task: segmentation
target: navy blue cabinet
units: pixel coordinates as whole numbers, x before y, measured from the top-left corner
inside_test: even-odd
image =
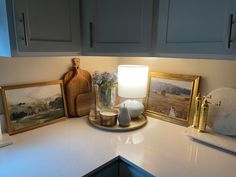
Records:
[[[143,169],[132,163],[126,159],[120,156],[117,157],[99,167],[85,175],[82,177],[154,177],[153,175]]]
[[[80,49],[80,22],[79,13],[80,9],[78,0],[10,0],[12,1],[1,0],[1,9],[5,9],[7,12],[1,12],[1,17],[8,23],[5,27],[4,31],[9,34],[11,43],[11,55],[21,55],[25,56],[30,55],[62,55],[63,52],[71,55],[79,53]],[[0,55],[5,55],[6,53],[1,52]],[[8,33],[6,31],[8,26]]]
[[[120,177],[119,174],[118,170],[119,171],[118,163],[116,160],[115,162],[113,162],[109,164],[108,164],[103,168],[101,170],[101,168],[94,173],[90,175],[87,175],[87,177]],[[85,175],[84,177],[86,177]]]
[[[189,56],[203,56],[201,57],[224,55],[236,55],[236,25],[234,22],[236,19],[236,4],[235,0],[164,0],[160,0],[159,9],[159,17],[157,43],[157,52],[159,55],[166,56],[183,56],[187,54]]]
[[[134,55],[150,55],[152,43],[153,0],[82,0],[82,38],[83,54],[88,55],[125,55],[129,54]]]
[[[119,163],[119,177],[154,177],[153,175],[142,169],[133,164],[131,164],[131,163],[124,160],[120,160]]]

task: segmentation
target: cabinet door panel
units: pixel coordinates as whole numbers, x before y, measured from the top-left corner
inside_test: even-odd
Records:
[[[30,31],[30,37],[31,41],[72,41],[71,29],[70,16],[70,1],[60,1],[58,2],[50,0],[41,0],[39,1],[28,1],[28,23]],[[55,3],[57,3],[56,10],[61,13],[52,13],[54,10]],[[45,4],[46,1],[46,6]]]
[[[225,1],[219,0],[160,0],[160,8],[159,19],[157,45],[157,53],[162,54],[180,53],[185,54],[202,54],[206,57],[208,54],[223,55],[229,53],[229,51],[227,48],[228,22],[229,15],[228,11],[230,4],[228,0]]]
[[[118,177],[118,167],[117,163],[112,163],[114,164],[111,164],[106,167],[102,170],[93,175],[90,176],[93,177]]]
[[[167,43],[193,43],[197,42],[200,43],[219,42],[223,42],[225,38],[224,33],[225,35],[225,25],[224,25],[226,18],[226,3],[222,1],[210,1],[200,0],[196,1],[190,0],[170,0],[169,5],[168,21],[167,23],[168,27],[167,32]],[[209,11],[209,6],[211,8]]]
[[[127,53],[149,53],[151,48],[152,23],[153,1],[151,0],[83,0],[82,3],[83,35],[83,49],[84,53],[102,54]]]
[[[119,171],[118,162],[116,161],[112,162],[108,162],[108,164],[104,164],[106,165],[101,166],[89,173],[83,176],[84,177],[121,177],[117,175],[119,174]]]
[[[119,171],[120,177],[153,177],[152,175],[147,173],[142,170],[138,169],[138,168],[124,162],[120,161],[119,166]]]
[[[79,2],[75,0],[16,0],[14,2],[15,19],[17,38],[17,44],[19,51],[28,52],[79,52],[79,36]]]
[[[141,27],[143,26],[142,7],[142,0],[138,0],[118,1],[115,3],[111,0],[104,0],[100,1],[97,1],[97,7],[95,24],[96,34],[96,43],[140,43],[142,35]],[[135,4],[135,8],[130,8]]]
[[[234,53],[235,55],[236,51],[236,2],[235,0],[231,0],[229,1],[228,16],[228,31],[227,35],[226,39],[227,37],[227,42],[226,46],[227,46],[229,54],[230,53]],[[233,18],[232,17],[232,22],[230,22],[230,16],[231,14]],[[229,31],[231,27],[231,34],[229,34]],[[230,24],[231,23],[233,24]]]

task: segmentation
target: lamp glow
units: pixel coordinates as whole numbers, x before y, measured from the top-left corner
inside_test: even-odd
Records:
[[[146,95],[146,91],[148,75],[148,66],[138,65],[120,65],[118,68],[118,95],[125,98],[144,98]]]
[[[126,98],[130,98],[119,105],[122,107],[127,107],[128,110],[131,117],[132,118],[140,117],[138,116],[144,111],[144,107],[142,103],[142,102],[135,100],[135,99],[139,98],[144,98],[146,95],[147,84],[148,76],[148,66],[138,65],[120,65],[118,68],[118,95],[121,97]]]

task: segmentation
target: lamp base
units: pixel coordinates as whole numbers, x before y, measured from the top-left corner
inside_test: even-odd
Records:
[[[143,113],[144,109],[144,107],[142,103],[141,102],[134,99],[130,100],[132,99],[129,99],[127,100],[123,102],[122,102],[120,106],[122,107],[126,107],[127,108],[130,115],[131,119],[137,118]]]

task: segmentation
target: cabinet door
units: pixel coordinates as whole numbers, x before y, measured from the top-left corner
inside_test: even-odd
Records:
[[[139,167],[135,167],[122,161],[120,161],[119,164],[119,176],[122,177],[154,177],[153,175],[149,174],[143,170],[138,168]]]
[[[16,31],[16,38],[18,51],[23,52],[79,52],[79,0],[14,0],[14,11]]]
[[[119,177],[118,174],[119,170],[118,172],[118,162],[113,162],[109,164],[107,164],[107,165],[103,167],[98,167],[100,168],[96,169],[88,174],[87,174],[82,177]]]
[[[151,47],[152,26],[153,0],[82,0],[82,16],[83,32],[82,30],[83,38],[83,54],[96,54],[100,55],[105,54],[111,55],[118,54],[149,54]]]
[[[230,3],[228,0],[224,1],[220,0],[160,0],[159,19],[157,45],[157,52],[161,54],[181,53],[188,54],[221,54],[234,53],[233,49],[229,50],[227,46],[228,42],[229,34],[229,11]]]
[[[236,55],[236,1],[234,0],[229,0],[228,11],[228,30],[226,38],[226,46],[228,50],[227,49],[227,53]]]

